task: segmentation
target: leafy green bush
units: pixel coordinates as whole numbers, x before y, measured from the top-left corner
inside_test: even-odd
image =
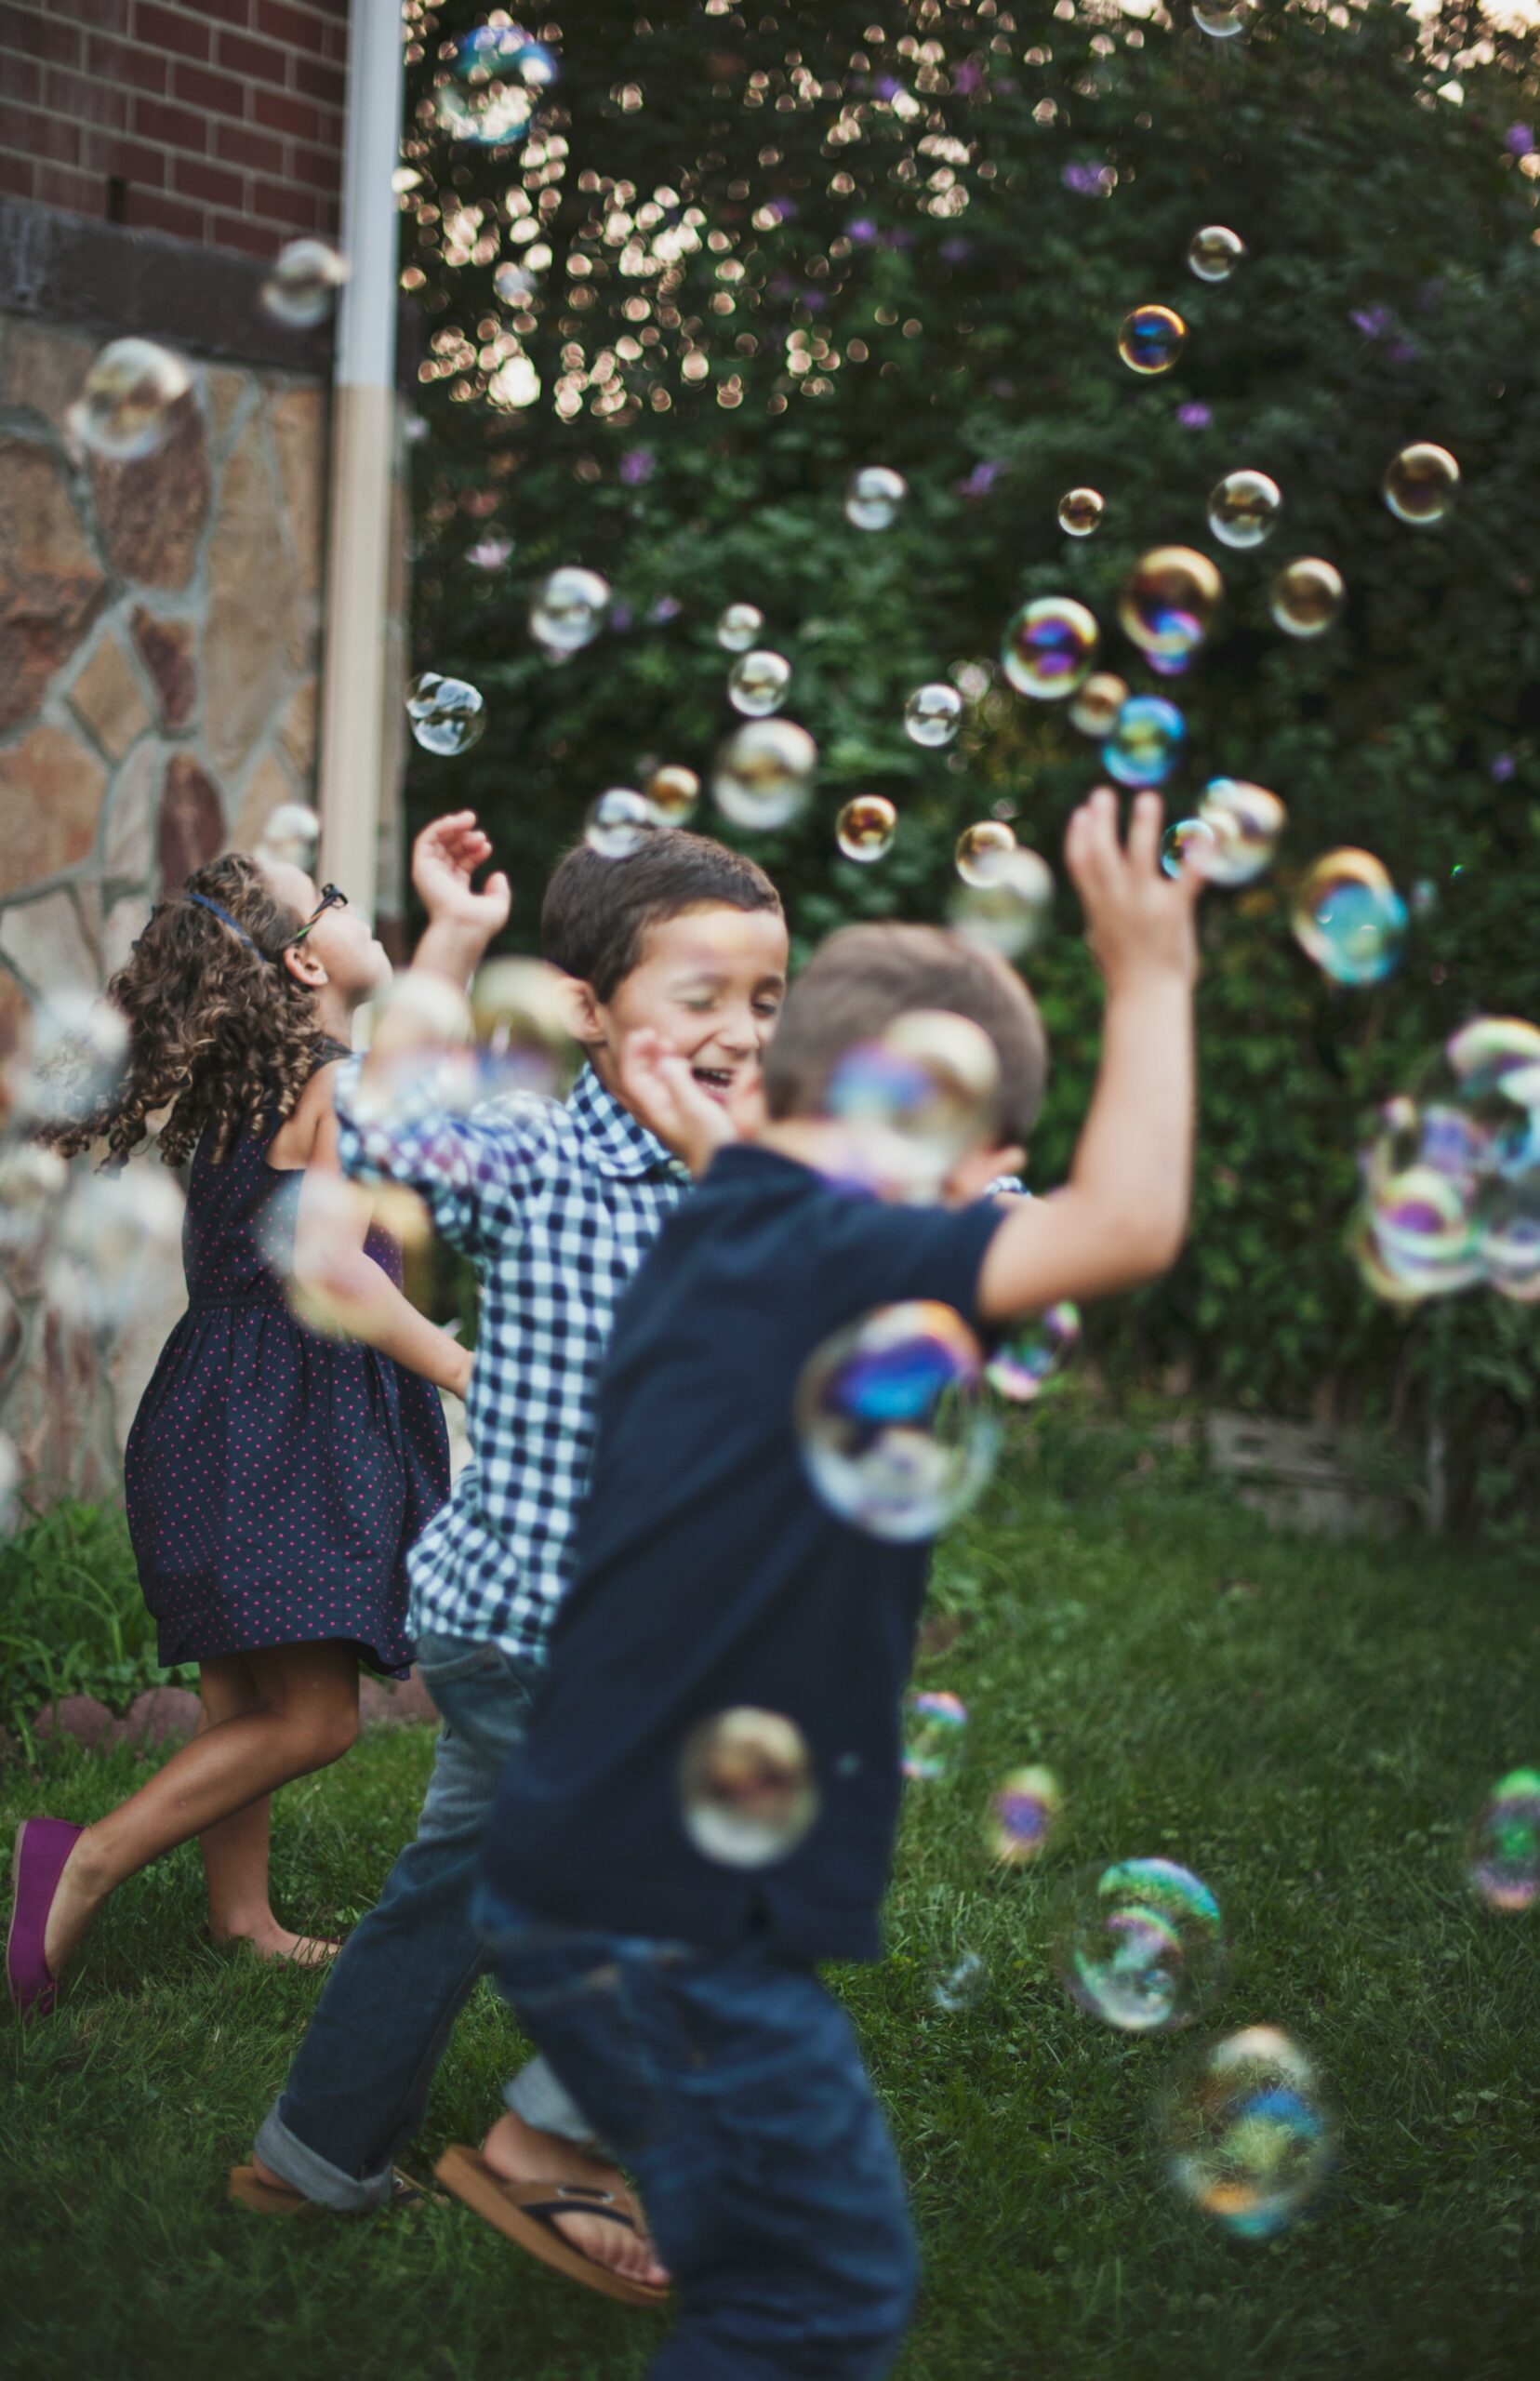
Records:
[[[68,1695],[94,1695],[120,1713],[145,1688],[169,1683],[197,1686],[195,1664],[163,1672],[155,1657],[155,1625],[145,1608],[122,1513],[76,1503],[63,1503],[0,1546],[0,1723],[23,1729],[45,1705]]]

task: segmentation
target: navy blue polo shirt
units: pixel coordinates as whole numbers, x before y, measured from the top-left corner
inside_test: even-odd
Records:
[[[494,1890],[542,1916],[578,1926],[730,1948],[752,1931],[775,1955],[801,1961],[874,1958],[900,1797],[901,1704],[926,1583],[931,1546],[882,1542],[843,1523],[817,1499],[803,1470],[792,1419],[795,1386],[809,1356],[830,1335],[876,1307],[917,1297],[946,1302],[972,1323],[982,1258],[1002,1216],[989,1202],[957,1210],[894,1205],[836,1190],[811,1169],[772,1151],[737,1145],[720,1153],[700,1188],[670,1217],[620,1306],[600,1386],[594,1461],[578,1530],[576,1581],[558,1615],[530,1732],[503,1774],[484,1837],[485,1871]],[[694,1848],[682,1822],[677,1776],[684,1741],[699,1723],[746,1705],[792,1719],[810,1747],[821,1803],[815,1824],[787,1857],[753,1869],[722,1866]]]

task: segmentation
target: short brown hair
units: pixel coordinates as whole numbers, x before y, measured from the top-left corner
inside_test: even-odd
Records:
[[[1004,1141],[1025,1143],[1041,1108],[1048,1072],[1048,1045],[1040,1015],[1025,985],[1004,961],[936,926],[886,923],[854,925],[837,932],[822,945],[791,988],[764,1059],[764,1091],[772,1119],[820,1115],[831,1069],[847,1049],[877,1038],[901,1016],[915,1010],[953,1012],[973,1020],[990,1037],[1000,1062],[999,1120]]]
[[[607,1003],[624,978],[642,963],[649,928],[697,906],[716,903],[748,911],[781,911],[780,898],[770,878],[751,860],[713,839],[677,830],[650,832],[635,850],[621,859],[604,858],[585,845],[566,852],[547,885],[541,914],[541,946],[544,958],[566,974],[589,983],[599,1000]]]

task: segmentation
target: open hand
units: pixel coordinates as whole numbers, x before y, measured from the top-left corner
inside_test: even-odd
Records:
[[[617,1066],[620,1095],[631,1111],[699,1177],[719,1148],[739,1137],[729,1111],[701,1089],[689,1064],[664,1036],[652,1028],[638,1028],[627,1035],[619,1052]]]
[[[1074,812],[1066,835],[1065,860],[1084,909],[1087,938],[1110,991],[1148,977],[1170,976],[1190,986],[1199,971],[1194,912],[1202,880],[1196,869],[1186,868],[1174,879],[1164,874],[1159,863],[1163,807],[1160,795],[1145,791],[1135,799],[1125,844],[1120,842],[1118,797],[1102,787]]]
[[[471,885],[475,871],[492,856],[491,841],[477,825],[475,812],[468,810],[437,818],[419,833],[413,847],[411,877],[431,923],[472,929],[485,944],[506,924],[511,907],[511,891],[506,875],[499,871],[490,876],[479,891]]]

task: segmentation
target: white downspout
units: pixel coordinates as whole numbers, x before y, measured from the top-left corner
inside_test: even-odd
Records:
[[[319,800],[322,831],[320,867],[372,921],[376,907],[395,414],[393,394],[399,216],[392,181],[399,158],[404,41],[398,0],[351,0],[340,243],[350,269],[339,309],[333,384]]]

